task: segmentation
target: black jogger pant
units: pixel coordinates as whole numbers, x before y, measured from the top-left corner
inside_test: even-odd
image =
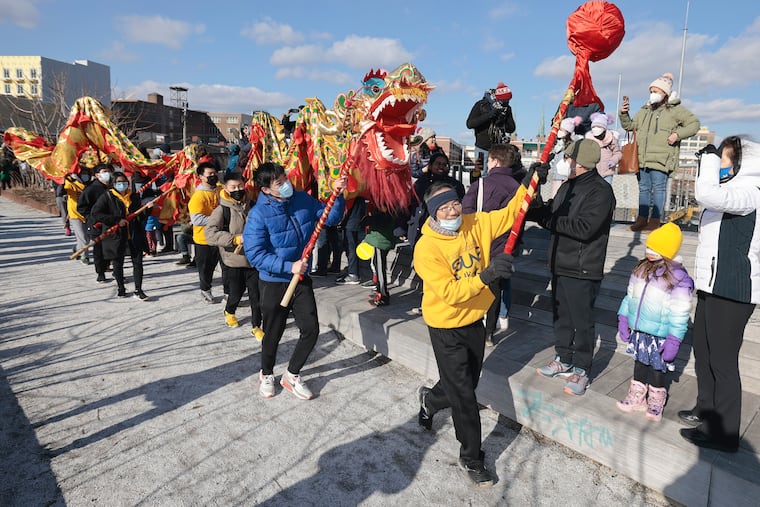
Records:
[[[594,306],[601,284],[601,280],[588,280],[556,275],[552,278],[552,296],[555,339],[555,350],[561,362],[583,369],[588,373],[592,363],[596,334],[595,329]]]
[[[259,275],[257,270],[253,268],[226,267],[229,290],[225,311],[234,315],[247,288],[252,318],[251,326],[256,327],[261,325],[261,315],[259,293]]]
[[[200,290],[207,291],[211,290],[214,271],[219,260],[219,252],[218,247],[206,245],[195,244],[195,260],[200,282]]]
[[[451,408],[456,437],[460,444],[460,457],[466,460],[479,460],[481,456],[481,422],[475,393],[482,367],[485,343],[485,329],[480,319],[474,323],[458,328],[446,329],[429,327],[429,333],[439,372],[440,380],[432,389],[426,399],[427,408],[433,413],[444,408]]]
[[[280,303],[288,285],[286,282],[273,282],[261,280],[259,284],[260,304],[263,321],[264,338],[262,342],[261,367],[263,375],[273,374],[273,369],[276,362],[277,349],[286,325],[287,314],[292,310],[296,324],[300,331],[300,336],[290,359],[288,369],[293,374],[299,374],[309,355],[316,344],[319,333],[319,326],[316,303],[313,291],[311,278],[305,275],[303,280],[298,283],[288,308],[281,307]]]

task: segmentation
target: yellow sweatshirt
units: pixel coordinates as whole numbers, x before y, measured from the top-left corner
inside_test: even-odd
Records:
[[[513,198],[503,210],[462,215],[463,220],[457,236],[445,236],[435,232],[426,221],[422,228],[422,234],[415,247],[414,254],[414,268],[423,281],[422,313],[425,323],[432,327],[449,329],[465,326],[482,319],[494,299],[493,294],[478,276],[490,263],[490,249],[493,239],[510,230],[524,199],[526,188],[521,185]]]
[[[85,223],[86,219],[78,212],[77,208],[78,200],[86,185],[82,182],[66,177],[64,180],[64,190],[68,196],[67,205],[68,215],[70,219],[73,218]]]
[[[188,209],[193,227],[193,241],[195,244],[208,245],[205,235],[205,226],[212,212],[219,204],[219,197],[216,189],[212,189],[196,188],[188,203]]]

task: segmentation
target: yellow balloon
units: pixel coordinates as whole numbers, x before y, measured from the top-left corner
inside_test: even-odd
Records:
[[[366,242],[361,242],[363,243],[358,244],[356,248],[356,253],[358,257],[362,260],[369,260],[373,255],[374,251],[374,247]]]

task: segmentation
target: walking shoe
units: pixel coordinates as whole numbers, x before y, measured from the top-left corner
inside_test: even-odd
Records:
[[[113,280],[114,279],[106,279],[105,275],[103,274],[99,274],[96,280],[97,283],[104,284],[102,283],[107,283]]]
[[[178,266],[184,265],[188,265],[191,261],[189,255],[183,255],[181,259],[176,262],[175,265],[180,265]]]
[[[207,291],[201,290],[201,295],[205,302],[211,304],[215,302],[214,298],[210,289]]]
[[[236,314],[230,313],[225,310],[224,313],[226,325],[231,328],[235,328],[239,326],[239,323],[235,315]]]
[[[494,347],[493,334],[487,334],[486,337],[485,342],[485,346],[488,347]]]
[[[549,378],[560,377],[568,377],[572,375],[573,371],[573,366],[570,364],[561,363],[559,356],[555,356],[555,359],[551,361],[544,366],[536,369],[537,373]]]
[[[507,330],[509,327],[509,318],[507,317],[499,317],[499,328],[502,330]]]
[[[341,285],[357,285],[361,282],[358,276],[354,274],[347,274],[347,275],[340,277],[336,279],[335,283]]]
[[[696,413],[695,409],[690,410],[682,410],[677,413],[679,420],[683,423],[694,427],[698,426],[702,423],[702,419]]]
[[[337,264],[332,264],[327,268],[327,272],[330,273],[334,274],[342,272],[341,271],[341,269],[339,263]]]
[[[119,288],[117,292],[117,297],[121,298],[125,298],[128,297],[124,288]]]
[[[632,379],[626,397],[621,401],[616,402],[617,408],[624,412],[629,413],[633,411],[642,411],[646,410],[647,404],[646,398],[647,390],[647,385]]]
[[[64,230],[65,234],[65,236],[70,236],[72,235],[72,231],[71,230],[67,225]]]
[[[431,391],[431,389],[423,386],[418,389],[418,397],[420,405],[420,410],[418,416],[418,424],[427,430],[431,430],[432,428],[433,413],[428,408],[426,404],[426,398]]]
[[[310,277],[314,278],[319,277],[323,277],[327,276],[327,270],[325,269],[313,269],[309,274]]]
[[[298,398],[302,400],[308,400],[312,398],[312,393],[301,379],[300,375],[294,375],[286,370],[282,375],[280,383],[283,388],[291,392]]]
[[[648,393],[647,404],[646,418],[651,421],[658,422],[662,419],[662,415],[667,397],[667,390],[664,388],[657,388],[650,385]]]
[[[256,338],[257,341],[262,341],[264,336],[264,331],[258,326],[256,326],[252,328],[251,332],[252,336]]]
[[[148,297],[143,291],[138,289],[139,290],[135,290],[133,296],[138,299],[142,301],[148,301]]]
[[[466,472],[470,480],[479,487],[489,487],[493,485],[493,477],[489,471],[485,467],[482,460],[472,460],[466,461],[462,458],[459,458],[459,467]]]
[[[564,390],[566,393],[578,396],[585,394],[589,381],[588,377],[585,370],[581,368],[575,367],[565,386]]]
[[[263,375],[262,371],[260,371],[259,382],[260,386],[259,387],[260,395],[265,398],[272,398],[275,394],[275,377],[273,374],[267,375]]]
[[[80,262],[85,265],[89,265],[90,263],[90,261],[88,257],[84,254],[82,254],[79,258]]]
[[[368,289],[375,289],[376,287],[376,282],[373,280],[371,279],[364,282],[361,282],[361,286]]]
[[[390,300],[389,296],[384,296],[380,293],[376,291],[369,299],[369,303],[375,306],[383,306],[388,305]]]
[[[197,266],[196,265],[195,259],[193,259],[184,267],[188,268],[192,268]]]

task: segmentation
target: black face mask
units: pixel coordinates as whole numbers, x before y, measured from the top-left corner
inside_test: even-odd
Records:
[[[234,200],[238,201],[242,201],[246,194],[245,190],[237,190],[229,192],[229,194]]]
[[[217,176],[215,175],[210,176],[206,177],[207,184],[211,186],[215,186],[218,182],[219,181]]]

